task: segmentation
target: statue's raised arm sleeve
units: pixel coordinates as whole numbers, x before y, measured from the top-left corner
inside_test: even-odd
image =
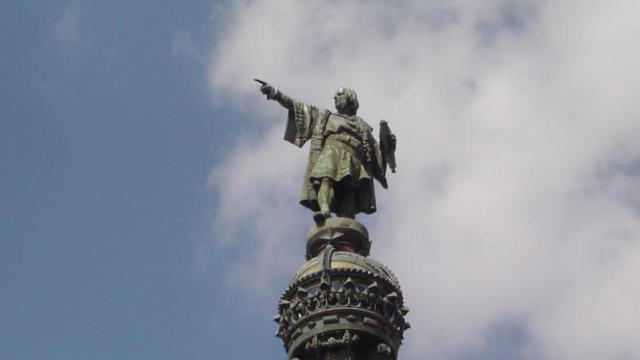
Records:
[[[297,100],[291,100],[292,106],[288,113],[287,121],[284,138],[287,141],[299,147],[301,147],[310,139],[312,131],[318,117],[318,109],[313,106]]]

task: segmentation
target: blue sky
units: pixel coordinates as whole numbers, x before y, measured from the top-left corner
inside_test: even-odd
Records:
[[[238,347],[241,335],[250,337],[252,345],[275,356],[281,355],[280,345],[273,338],[269,312],[256,321],[242,317],[220,293],[221,264],[198,270],[195,259],[197,244],[209,231],[208,217],[216,197],[206,190],[205,182],[211,166],[225,156],[225,150],[238,128],[238,116],[224,107],[212,105],[201,63],[174,52],[174,38],[179,31],[190,31],[205,45],[212,40],[208,21],[215,3],[208,1],[170,2],[4,1],[0,13],[0,164],[1,292],[0,358],[7,359],[164,359],[247,358],[256,353],[249,347]]]
[[[412,323],[401,359],[631,359],[640,357],[637,341],[640,243],[640,146],[637,141],[640,58],[636,1],[427,1],[359,1],[344,3],[316,1],[270,0],[230,2],[202,1],[6,1],[0,10],[0,359],[280,359],[285,355],[270,317],[290,275],[303,263],[303,236],[311,221],[308,213],[296,203],[306,153],[282,141],[284,111],[258,94],[253,77],[265,78],[290,95],[330,108],[334,89],[345,84],[358,91],[362,116],[373,125],[385,117],[398,136],[398,173],[390,177],[390,190],[378,191],[379,213],[362,219],[375,239],[371,255],[392,267],[403,285]]]

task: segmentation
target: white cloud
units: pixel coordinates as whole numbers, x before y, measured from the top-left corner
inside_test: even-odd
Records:
[[[311,214],[295,203],[306,153],[281,141],[285,111],[260,95],[250,79],[261,76],[291,95],[329,108],[334,89],[347,84],[358,91],[362,116],[373,124],[385,117],[398,137],[399,174],[390,176],[391,190],[379,193],[380,212],[371,218],[375,257],[390,265],[402,282],[413,327],[400,354],[406,359],[450,359],[468,353],[485,351],[492,327],[509,321],[521,325],[527,341],[510,357],[538,359],[640,359],[640,312],[635,304],[640,297],[640,177],[636,168],[640,157],[640,103],[636,100],[640,90],[640,24],[637,20],[640,4],[636,0],[592,1],[397,1],[313,2],[265,0],[239,3],[212,53],[208,76],[215,95],[256,110],[249,117],[269,124],[265,136],[248,135],[213,172],[211,188],[222,195],[214,228],[229,241],[249,241],[253,251],[238,258],[239,267],[251,264],[264,289],[283,288],[282,277],[293,271],[303,251],[303,233]],[[244,229],[242,236],[228,229]]]
[[[76,46],[80,40],[80,36],[78,28],[78,24],[81,13],[81,3],[78,1],[73,1],[66,7],[64,12],[60,18],[56,23],[54,31],[56,38],[61,45],[68,46]]]
[[[191,32],[183,30],[181,30],[174,33],[174,36],[172,44],[172,50],[174,54],[178,55],[182,55],[188,58],[197,62],[202,63],[205,61],[205,57],[199,48],[195,43],[192,38]]]

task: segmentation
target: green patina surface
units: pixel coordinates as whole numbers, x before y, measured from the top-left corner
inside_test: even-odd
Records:
[[[260,81],[262,85],[260,89],[268,98],[276,101],[288,110],[284,139],[300,148],[309,141],[309,156],[299,203],[315,212],[314,219],[319,222],[329,217],[334,213],[340,217],[354,218],[359,213],[370,214],[376,212],[376,203],[373,179],[377,180],[385,189],[387,185],[386,172],[388,163],[395,172],[395,154],[396,140],[385,121],[381,121],[379,142],[374,138],[372,127],[356,114],[359,106],[355,91],[343,87],[339,88],[334,96],[336,113],[298,100],[292,99],[271,85]]]

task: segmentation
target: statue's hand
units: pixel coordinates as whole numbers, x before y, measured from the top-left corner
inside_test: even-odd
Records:
[[[288,109],[292,111],[294,104],[293,100],[281,92],[276,88],[270,85],[265,81],[258,79],[253,79],[261,85],[260,90],[262,94],[266,95],[268,100],[276,100],[279,104]]]
[[[266,95],[267,99],[271,100],[274,99],[278,91],[276,88],[266,83],[260,87],[260,92],[261,90],[262,94]]]

